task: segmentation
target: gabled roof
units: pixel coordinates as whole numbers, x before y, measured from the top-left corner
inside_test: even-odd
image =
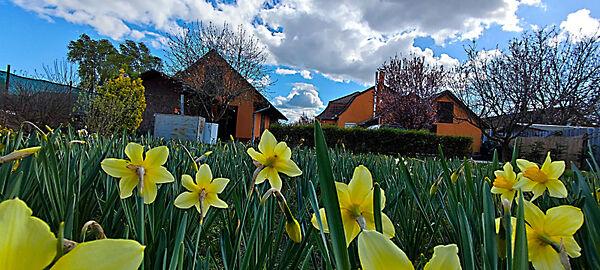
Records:
[[[18,93],[20,91],[26,91],[34,93],[50,92],[55,93],[67,93],[78,92],[82,90],[78,88],[73,86],[67,85],[62,84],[40,79],[29,78],[21,76],[11,73],[9,79],[9,93],[14,94]],[[5,90],[6,81],[7,75],[7,71],[0,71],[0,92]]]
[[[329,101],[327,106],[323,112],[316,116],[317,119],[322,120],[336,120],[352,103],[356,98],[362,94],[374,89],[374,86],[373,86],[363,91],[358,91],[342,97]]]
[[[270,113],[273,118],[278,119],[285,120],[289,120],[266,98],[250,83],[236,70],[215,50],[211,49],[199,59],[183,71],[181,71],[175,74],[175,77],[181,77],[195,68],[202,65],[208,64],[209,59],[213,58],[224,63],[226,67],[232,71],[235,77],[239,80],[255,94],[255,96],[259,97],[262,106],[258,106],[265,108],[264,111]]]
[[[466,111],[469,116],[477,126],[482,127],[483,123],[480,117],[475,113],[461,100],[451,91],[450,90],[446,90],[441,92],[434,95],[433,94],[432,100],[434,100],[440,97],[445,96],[449,97],[451,99]]]
[[[185,94],[192,93],[192,88],[181,80],[170,76],[160,71],[152,69],[142,73],[139,77],[141,78],[143,82],[153,79],[158,79],[166,81],[170,83],[172,88],[176,93],[181,94],[181,93]]]

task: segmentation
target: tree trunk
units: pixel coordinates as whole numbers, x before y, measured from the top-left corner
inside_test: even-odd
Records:
[[[504,161],[505,162],[510,162],[512,158],[512,153],[510,145],[510,139],[504,139],[506,140],[502,140],[500,144],[501,146],[501,155],[500,160]]]

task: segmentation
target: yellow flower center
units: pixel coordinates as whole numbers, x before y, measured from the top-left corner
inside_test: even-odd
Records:
[[[262,164],[266,167],[270,167],[277,159],[277,155],[272,155],[274,156],[271,156],[267,158],[266,157],[266,161],[265,164]]]
[[[507,181],[507,179],[506,178],[502,176],[497,176],[493,183],[493,185],[494,187],[501,188],[509,190],[512,190],[513,184],[512,182]]]
[[[523,175],[527,178],[533,181],[540,183],[546,183],[549,179],[547,175],[542,171],[538,168],[534,167],[530,167],[524,171]]]

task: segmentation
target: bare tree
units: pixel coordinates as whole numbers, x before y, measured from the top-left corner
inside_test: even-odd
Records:
[[[503,159],[507,159],[510,155],[509,143],[534,123],[555,124],[565,125],[569,124],[586,125],[592,124],[593,114],[599,109],[600,99],[600,54],[598,36],[586,38],[576,41],[554,29],[543,29],[538,31],[524,33],[521,37],[511,40],[505,50],[479,51],[473,45],[466,48],[468,59],[463,65],[457,88],[457,92],[462,98],[480,117],[481,125],[485,130],[484,135],[501,145]]]
[[[211,50],[215,50],[238,72],[258,90],[261,91],[270,85],[269,81],[264,79],[268,77],[268,72],[265,65],[267,61],[268,53],[265,47],[256,36],[248,32],[240,25],[235,29],[225,22],[220,28],[212,23],[205,24],[201,22],[196,22],[185,25],[178,33],[168,35],[167,47],[165,51],[169,69],[173,73],[181,72],[191,66]]]
[[[449,70],[440,65],[433,63],[427,63],[424,57],[412,54],[407,57],[401,57],[395,56],[385,63],[379,68],[379,72],[384,74],[385,87],[381,88],[377,94],[379,98],[378,113],[381,119],[382,123],[398,125],[404,128],[417,129],[429,129],[435,120],[435,108],[431,99],[434,95],[444,89],[448,84],[448,79],[450,75]]]
[[[45,80],[64,85],[75,86],[79,85],[79,78],[78,74],[77,67],[74,63],[69,61],[65,59],[56,59],[50,64],[42,64],[42,72],[38,73],[36,69],[35,73],[35,77]]]

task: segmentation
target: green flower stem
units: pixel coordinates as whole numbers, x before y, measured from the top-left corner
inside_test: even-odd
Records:
[[[142,194],[138,194],[137,198],[138,216],[138,240],[141,245],[145,245],[145,227],[144,204],[144,200]],[[142,265],[141,263],[140,269],[144,269],[144,262],[142,259]]]
[[[193,260],[192,269],[196,269],[196,264],[198,251],[200,236],[202,229],[202,221],[198,226],[198,228],[195,241],[195,246]]]

